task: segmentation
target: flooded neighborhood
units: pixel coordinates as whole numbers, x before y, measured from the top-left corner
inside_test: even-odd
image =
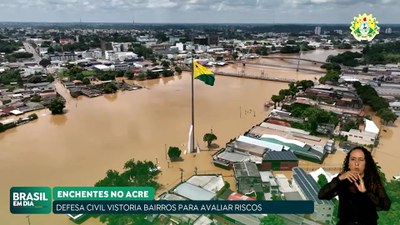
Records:
[[[351,191],[374,194],[378,186],[386,191],[392,205],[388,212],[378,212],[380,225],[397,224],[398,192],[400,151],[396,148],[400,134],[400,55],[399,26],[387,22],[377,27],[371,15],[360,15],[359,22],[365,27],[350,31],[348,24],[300,24],[295,14],[296,24],[287,24],[278,16],[259,9],[264,3],[256,2],[244,15],[260,12],[264,15],[273,15],[270,23],[222,23],[188,24],[181,22],[168,24],[137,23],[138,16],[128,23],[110,23],[82,22],[82,15],[73,15],[75,23],[35,23],[3,22],[0,16],[0,224],[121,225],[147,224],[158,225],[199,224],[256,225],[333,225],[343,220],[337,191],[326,200],[318,193],[330,182],[342,182],[342,176],[352,169],[345,159],[354,148],[366,147],[361,163],[370,152],[377,165],[371,164],[375,178],[363,169],[344,180],[353,182]],[[162,213],[152,214],[127,212],[123,215],[115,215],[117,211],[78,211],[58,214],[57,209],[46,206],[50,213],[42,214],[32,210],[43,206],[26,206],[14,199],[13,187],[49,188],[56,194],[55,187],[77,187],[104,188],[118,187],[139,188],[145,186],[155,191],[154,204],[175,201],[209,201],[211,206],[217,202],[242,201],[250,204],[278,201],[283,204],[308,202],[313,211],[297,214],[294,207],[280,207],[285,213],[261,213],[245,211],[238,213]],[[90,10],[100,4],[103,12],[118,3],[103,4],[80,1],[73,3],[52,3],[61,9],[81,5],[88,17],[98,15]],[[179,9],[177,2],[158,2],[142,6],[144,11],[158,19],[160,7]],[[203,9],[198,1],[189,1],[180,12]],[[225,4],[216,2],[210,9],[223,15]],[[368,36],[368,41],[360,41],[358,36],[370,31],[378,37]],[[50,204],[56,205],[57,198],[50,195]],[[166,10],[174,18],[180,14]],[[135,2],[120,7],[129,9]],[[301,7],[297,1],[291,8]],[[230,6],[234,9],[245,2]],[[351,181],[356,175],[359,183]],[[312,15],[312,7],[306,13]]]

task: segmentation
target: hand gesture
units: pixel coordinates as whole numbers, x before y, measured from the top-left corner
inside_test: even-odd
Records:
[[[358,179],[358,178],[357,174],[354,173],[350,171],[346,171],[346,172],[342,174],[337,178],[340,178],[338,179],[342,181],[346,179],[348,180],[352,183],[356,183]]]
[[[358,182],[355,182],[355,184],[358,190],[362,193],[366,192],[366,190],[365,185],[363,180],[359,174],[357,174],[358,180]]]

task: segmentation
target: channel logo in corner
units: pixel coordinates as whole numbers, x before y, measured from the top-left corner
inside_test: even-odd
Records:
[[[351,24],[350,29],[352,34],[356,40],[361,41],[365,40],[367,41],[371,41],[375,36],[379,34],[379,29],[381,29],[377,26],[378,22],[375,17],[374,18],[372,14],[367,15],[365,12],[362,16],[360,13],[358,17],[354,17],[354,19]]]
[[[12,187],[10,190],[10,212],[14,214],[49,214],[52,208],[51,203],[51,189],[48,187]]]

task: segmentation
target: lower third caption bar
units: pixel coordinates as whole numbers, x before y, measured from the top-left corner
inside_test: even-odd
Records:
[[[310,214],[314,212],[314,203],[311,201],[53,201],[53,213],[58,214],[122,214],[126,213],[133,214],[158,214],[162,213],[169,214],[253,214]]]

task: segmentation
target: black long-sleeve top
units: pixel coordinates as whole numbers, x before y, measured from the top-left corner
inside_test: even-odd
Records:
[[[318,196],[320,199],[324,199],[329,200],[338,195],[339,197],[339,205],[338,214],[339,220],[343,222],[358,221],[365,222],[365,224],[376,224],[378,219],[377,210],[390,210],[391,202],[386,193],[383,187],[377,193],[373,193],[368,190],[363,193],[358,190],[356,186],[347,179],[340,181],[338,177],[335,177],[332,181],[320,189]]]

